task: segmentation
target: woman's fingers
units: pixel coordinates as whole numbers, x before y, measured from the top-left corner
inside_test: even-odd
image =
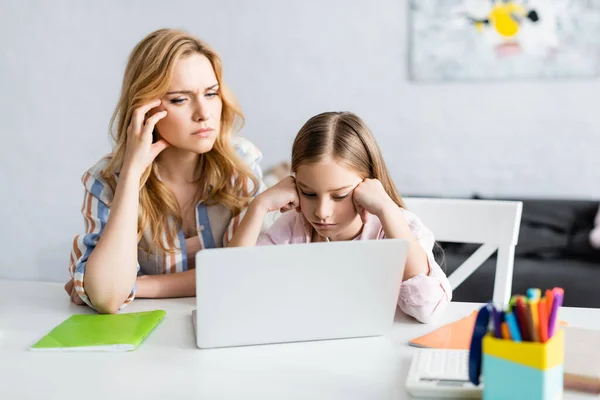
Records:
[[[158,122],[167,115],[167,110],[159,111],[146,118],[148,112],[161,104],[161,100],[155,100],[139,107],[134,111],[131,122],[127,131],[127,142],[123,169],[130,169],[139,174],[143,173],[159,154],[161,152],[168,147],[168,143],[162,139],[157,141],[157,143],[153,143],[153,134],[155,126]]]
[[[142,134],[141,133],[144,122],[146,118],[146,114],[153,108],[158,107],[161,103],[161,99],[156,99],[152,101],[142,105],[135,109],[132,116],[131,122],[128,128],[129,133],[136,135]]]
[[[72,289],[74,286],[73,280],[71,278],[64,286],[64,288],[68,295],[71,295]]]
[[[76,302],[79,297],[74,289],[71,293],[71,301],[76,304],[78,303]]]
[[[76,290],[74,288],[73,291],[71,295],[71,300],[74,304],[79,305],[83,305],[84,303],[79,296]]]
[[[64,286],[64,288],[67,293],[70,297],[70,299],[74,304],[81,305],[85,304],[78,294],[76,289],[74,283],[73,279],[70,279]]]
[[[158,155],[159,154],[168,147],[171,146],[165,140],[161,139],[151,145],[151,160],[154,160]]]
[[[150,135],[152,135],[152,133],[156,124],[159,120],[163,118],[167,115],[167,111],[165,110],[157,113],[148,118],[144,124],[142,131],[141,136]]]

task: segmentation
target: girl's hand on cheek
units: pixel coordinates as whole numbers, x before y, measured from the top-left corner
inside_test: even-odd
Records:
[[[357,210],[364,224],[366,222],[368,212],[379,217],[390,207],[396,207],[396,206],[383,187],[380,181],[376,179],[366,179],[353,190],[353,199]]]
[[[300,213],[300,204],[295,179],[291,176],[290,176],[283,179],[277,184],[261,194],[255,200],[260,207],[265,209],[265,211],[270,212],[278,210],[283,213],[295,208]]]

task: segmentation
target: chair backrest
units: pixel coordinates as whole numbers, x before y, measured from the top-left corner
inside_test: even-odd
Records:
[[[479,243],[483,245],[448,277],[453,288],[458,286],[495,252],[498,251],[494,288],[493,300],[498,306],[508,304],[512,285],[514,254],[514,248],[517,244],[522,211],[522,202],[512,201],[431,198],[404,198],[407,208],[418,216],[426,227],[432,231],[437,241],[461,243]]]

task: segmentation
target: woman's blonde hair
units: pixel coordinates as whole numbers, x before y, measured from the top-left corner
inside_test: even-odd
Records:
[[[318,162],[330,158],[354,171],[364,179],[369,178],[379,180],[390,197],[399,207],[406,208],[403,201],[394,184],[387,169],[379,148],[372,133],[365,123],[355,114],[348,112],[325,112],[310,118],[299,131],[293,143],[291,168],[294,173],[301,164]]]
[[[219,95],[222,101],[222,109],[220,129],[212,150],[200,155],[197,167],[202,173],[196,201],[203,200],[210,204],[220,203],[231,209],[234,215],[240,212],[247,204],[258,188],[258,181],[247,166],[238,158],[230,143],[231,134],[243,125],[244,117],[234,97],[223,82],[221,61],[216,52],[198,38],[185,32],[171,29],[161,29],[150,34],[137,44],[130,55],[124,74],[120,98],[110,122],[115,144],[109,163],[103,172],[103,176],[114,189],[116,185],[115,175],[122,169],[127,141],[127,130],[135,109],[152,100],[163,97],[167,93],[173,72],[174,65],[178,59],[194,54],[201,54],[209,60],[214,70],[219,86]],[[140,210],[138,220],[138,241],[147,227],[152,231],[152,242],[164,251],[171,252],[175,250],[175,238],[182,223],[179,205],[173,193],[158,177],[156,163],[152,163],[143,174],[140,183]],[[169,224],[169,220],[174,220],[176,224]],[[249,191],[249,181],[253,182]]]

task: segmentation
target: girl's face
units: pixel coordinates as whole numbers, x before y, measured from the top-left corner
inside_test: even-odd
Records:
[[[353,202],[353,191],[363,180],[357,173],[343,166],[332,160],[326,160],[320,162],[300,165],[296,171],[296,180],[302,213],[319,235],[335,241],[352,239],[358,235],[362,227],[362,222]]]
[[[204,55],[194,54],[179,59],[175,63],[171,82],[167,94],[163,97],[161,106],[155,108],[156,112],[163,110],[167,110],[167,115],[156,124],[157,131],[161,137],[174,147],[200,154],[211,150],[219,133],[222,108],[222,100],[219,93],[219,85],[213,68],[209,60]]]

